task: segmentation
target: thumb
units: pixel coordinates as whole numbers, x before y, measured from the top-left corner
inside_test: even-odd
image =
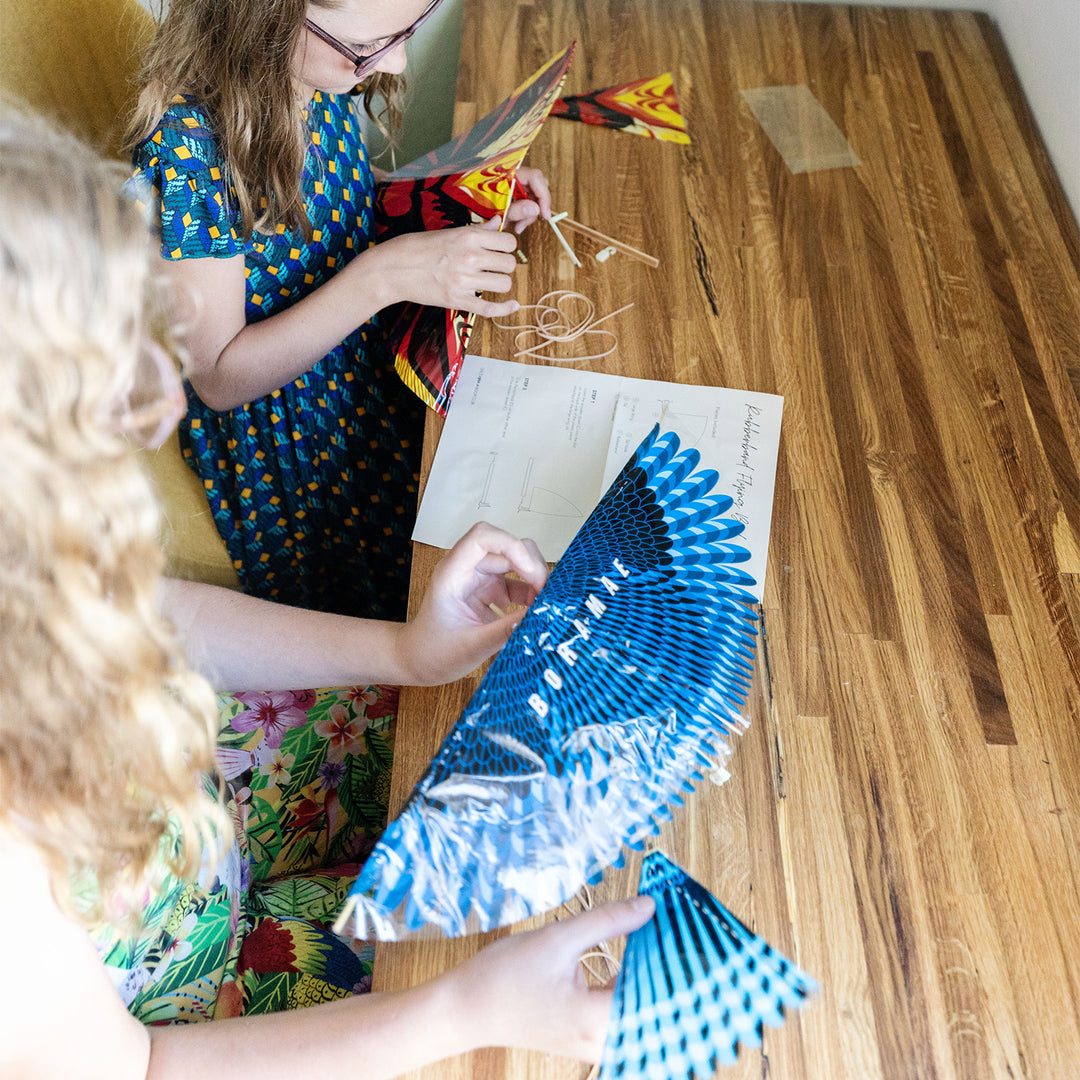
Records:
[[[655,910],[655,903],[650,896],[639,896],[629,900],[606,904],[559,923],[549,925],[545,931],[562,931],[561,938],[557,947],[564,952],[567,960],[574,960],[587,950],[600,942],[629,933],[643,926],[652,916]]]
[[[493,651],[503,647],[522,620],[523,614],[520,610],[506,614],[487,624],[482,628]]]
[[[502,226],[502,215],[497,214],[493,218],[489,219],[477,227],[491,231],[499,231]]]
[[[478,654],[482,653],[484,657],[491,657],[504,646],[522,619],[523,612],[515,611],[496,618],[489,622],[479,622],[469,626],[464,631],[468,639],[462,638],[462,644],[471,652]]]

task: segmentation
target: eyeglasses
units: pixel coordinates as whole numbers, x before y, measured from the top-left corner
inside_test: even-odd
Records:
[[[410,26],[386,39],[385,44],[362,56],[324,30],[309,19],[304,19],[304,24],[307,29],[354,64],[354,74],[358,78],[372,70],[384,57],[413,36],[416,32],[442,4],[444,0],[433,0],[426,9]]]

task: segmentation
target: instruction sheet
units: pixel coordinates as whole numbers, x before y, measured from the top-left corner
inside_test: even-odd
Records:
[[[739,519],[747,528],[738,542],[752,553],[743,568],[763,587],[783,402],[781,397],[749,391],[652,381],[551,366],[529,365],[469,355],[465,358],[412,534],[415,541],[449,549],[476,521],[485,520],[516,535],[534,538],[546,560],[556,562],[645,435],[657,424],[677,434],[683,447],[693,447],[702,455],[698,469],[711,468],[720,474],[714,493],[731,495],[734,504],[725,517]]]

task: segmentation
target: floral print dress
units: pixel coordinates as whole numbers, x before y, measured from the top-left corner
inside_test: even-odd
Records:
[[[167,879],[139,910],[140,926],[123,933],[115,925],[97,927],[93,935],[98,952],[129,1011],[146,1024],[182,1023],[301,1007],[370,990],[373,947],[340,939],[329,930],[362,863],[386,825],[397,697],[396,687],[350,687],[325,690],[221,695],[218,761],[235,838],[223,860],[203,866],[195,882]],[[87,898],[92,888],[84,883],[76,892]]]

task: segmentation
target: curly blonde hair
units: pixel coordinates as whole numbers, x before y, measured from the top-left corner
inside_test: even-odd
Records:
[[[190,95],[209,110],[236,198],[245,239],[254,229],[269,233],[279,223],[311,235],[300,181],[310,137],[294,88],[292,65],[309,0],[172,0],[144,59],[140,79],[143,88],[124,139],[130,151],[153,133],[176,94]],[[380,73],[365,78],[361,95],[366,112],[391,140],[400,126],[404,77]],[[310,0],[313,6],[332,9],[339,6],[339,0]]]
[[[116,412],[141,384],[140,343],[152,319],[149,236],[140,212],[120,191],[128,170],[102,161],[74,138],[50,131],[45,123],[0,101],[0,457],[6,474],[0,515],[0,827],[37,847],[49,865],[57,899],[72,911],[68,883],[73,871],[94,871],[102,898],[145,886],[163,868],[190,875],[211,838],[225,836],[225,812],[202,791],[202,777],[212,769],[217,703],[208,685],[189,669],[172,629],[157,610],[161,564],[156,503]],[[101,917],[100,909],[78,913],[87,919]]]

